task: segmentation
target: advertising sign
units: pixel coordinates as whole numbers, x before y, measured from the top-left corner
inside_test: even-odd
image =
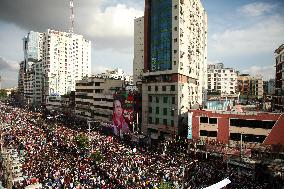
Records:
[[[187,139],[192,139],[192,117],[193,113],[192,112],[188,112],[188,132]]]
[[[113,114],[112,121],[114,126],[114,132],[116,135],[129,133],[130,131],[129,126],[133,124],[134,104],[134,97],[132,93],[125,93],[121,94],[115,94],[114,97],[113,110]]]

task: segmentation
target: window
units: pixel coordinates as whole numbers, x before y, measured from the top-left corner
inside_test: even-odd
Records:
[[[149,113],[152,113],[152,107],[149,107],[148,109]]]
[[[209,118],[209,123],[212,124],[217,124],[217,118]]]
[[[179,17],[175,16],[175,20],[177,20],[177,18]]]
[[[175,91],[175,85],[171,85],[171,91]]]
[[[151,86],[148,86],[148,91],[151,91]]]
[[[213,137],[217,137],[217,131],[210,131],[204,130],[200,130],[200,136]]]
[[[95,86],[100,86],[100,82],[95,82]]]
[[[208,117],[200,117],[200,123],[208,123]]]
[[[177,38],[176,39],[175,37],[174,42],[177,42]]]
[[[152,123],[152,117],[149,117],[149,120],[148,120],[151,125]]]
[[[149,96],[149,102],[152,102],[152,96]]]
[[[275,121],[269,121],[253,120],[237,119],[230,119],[230,126],[242,127],[259,128],[268,129],[272,129],[273,125],[274,127]]]
[[[159,124],[159,118],[156,118],[155,122],[156,120],[155,124]]]
[[[163,119],[163,124],[166,125],[167,125],[167,119]]]
[[[159,114],[159,107],[156,107],[156,114]]]
[[[175,97],[172,97],[172,104],[175,104]]]
[[[159,103],[159,97],[156,97],[156,103]]]
[[[163,108],[163,115],[167,115],[167,108]]]
[[[171,125],[173,128],[174,124],[174,120],[171,120]]]
[[[166,86],[162,86],[162,91],[166,91]]]
[[[167,103],[168,101],[168,97],[163,97],[163,103]]]
[[[171,112],[171,116],[174,116],[174,110],[172,108]]]
[[[155,86],[155,91],[158,91],[158,86]]]

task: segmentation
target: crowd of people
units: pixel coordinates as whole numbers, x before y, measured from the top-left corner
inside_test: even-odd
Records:
[[[20,156],[24,158],[22,169],[24,177],[23,181],[15,182],[13,188],[23,188],[28,185],[35,183],[41,183],[44,188],[66,188],[70,189],[81,188],[100,188],[104,189],[111,188],[121,189],[146,188],[159,188],[162,184],[166,184],[171,188],[188,188],[195,189],[209,186],[226,178],[230,178],[231,184],[226,188],[271,188],[268,183],[264,183],[255,179],[252,175],[242,174],[234,167],[230,167],[224,162],[222,158],[208,155],[206,158],[198,154],[187,153],[180,140],[169,142],[167,148],[154,148],[142,147],[138,144],[123,140],[114,135],[105,135],[97,130],[93,130],[89,133],[86,126],[76,125],[72,122],[55,120],[51,119],[49,120],[42,118],[40,114],[35,114],[23,109],[12,107],[0,102],[0,112],[1,135],[5,148],[13,148],[18,150]],[[82,133],[92,138],[91,147],[86,150],[82,150],[78,148],[75,138]],[[101,161],[95,161],[88,153],[91,148],[93,153],[99,153],[102,157]],[[4,174],[1,170],[0,174]]]

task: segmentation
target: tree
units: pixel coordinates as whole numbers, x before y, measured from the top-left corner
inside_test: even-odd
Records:
[[[0,99],[8,98],[7,97],[7,91],[3,89],[1,90],[0,91]]]
[[[98,151],[96,151],[93,153],[92,153],[90,157],[92,161],[96,163],[97,164],[101,163],[102,162],[104,158],[100,151],[96,150]]]
[[[172,187],[170,183],[168,182],[162,181],[164,182],[161,182],[158,188],[161,189],[171,189]]]
[[[78,148],[78,149],[83,150],[88,148],[89,146],[89,141],[87,136],[85,135],[87,134],[82,133],[78,134],[75,138],[75,141]]]

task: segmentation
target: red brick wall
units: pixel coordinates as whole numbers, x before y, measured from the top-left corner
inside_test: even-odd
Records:
[[[224,143],[228,143],[229,139],[229,119],[225,117],[221,117],[223,118],[218,118],[218,125],[217,140]]]

